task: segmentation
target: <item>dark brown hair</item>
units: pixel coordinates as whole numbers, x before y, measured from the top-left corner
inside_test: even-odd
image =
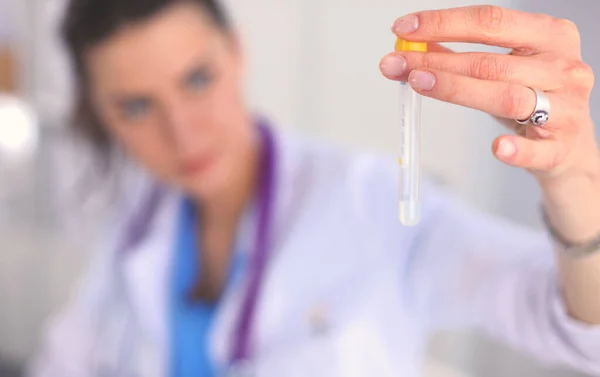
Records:
[[[107,164],[112,145],[110,138],[105,129],[100,123],[91,104],[84,60],[85,51],[110,37],[127,25],[144,21],[157,14],[169,6],[178,3],[187,3],[196,4],[203,8],[210,19],[219,28],[227,32],[230,28],[229,19],[219,0],[70,0],[62,26],[62,36],[68,51],[75,75],[75,82],[76,100],[72,123],[73,131],[87,139]]]

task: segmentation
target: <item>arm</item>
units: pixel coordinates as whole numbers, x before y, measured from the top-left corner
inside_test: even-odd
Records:
[[[547,209],[549,219],[561,236],[574,243],[585,243],[596,237],[600,224],[600,179],[595,172],[600,172],[599,168],[593,167],[590,171],[556,178],[550,177],[540,179],[544,196],[544,202]],[[574,317],[588,324],[600,324],[600,253],[596,253],[586,258],[576,259],[567,257],[558,245],[557,255],[560,271],[561,284],[569,313]],[[589,160],[595,163],[595,158]]]
[[[404,17],[394,22],[393,31],[401,38],[431,43],[430,53],[406,52],[389,54],[381,63],[382,74],[393,80],[407,81],[422,95],[485,112],[502,120],[515,134],[499,136],[492,145],[493,154],[503,163],[526,169],[536,177],[542,190],[544,205],[552,225],[562,237],[574,243],[586,242],[600,235],[600,157],[589,112],[591,91],[594,81],[593,71],[582,60],[579,34],[576,26],[568,20],[489,6],[472,6],[460,8],[419,12]],[[449,318],[461,318],[481,325],[512,343],[524,347],[542,357],[556,358],[589,371],[600,372],[600,253],[576,260],[566,257],[563,251],[548,243],[535,246],[529,242],[535,238],[514,227],[469,211],[461,206],[440,202],[431,212],[426,240],[418,249],[417,279],[427,293],[421,298]],[[528,119],[536,105],[536,96],[532,88],[542,91],[550,103],[550,120],[542,126],[517,124],[514,119]],[[489,53],[456,53],[436,43],[455,42],[479,43],[511,49],[511,54]]]
[[[410,259],[407,290],[422,318],[429,318],[428,329],[476,327],[489,335],[548,364],[565,365],[594,375],[600,373],[600,326],[590,325],[570,315],[560,279],[560,270],[554,256],[552,243],[546,235],[516,225],[508,221],[476,211],[445,192],[429,185],[424,193],[425,213]]]

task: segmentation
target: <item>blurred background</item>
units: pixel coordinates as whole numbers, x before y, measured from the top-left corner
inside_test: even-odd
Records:
[[[70,75],[56,32],[63,4],[62,0],[0,0],[0,377],[18,375],[19,368],[35,349],[45,318],[65,302],[85,264],[103,218],[103,199],[90,200],[81,208],[76,205],[72,189],[88,165],[88,153],[72,141],[66,131],[71,100]],[[476,2],[461,0],[420,0],[411,2],[399,0],[227,0],[240,31],[248,54],[248,95],[256,108],[274,119],[283,127],[362,149],[393,151],[397,143],[397,85],[384,80],[378,70],[379,58],[393,49],[394,39],[389,27],[396,17],[415,10],[468,5]],[[424,159],[426,168],[459,194],[483,210],[496,213],[532,227],[539,227],[538,193],[533,181],[523,172],[503,166],[489,153],[492,140],[503,130],[486,116],[474,111],[426,100],[424,104]],[[479,376],[577,377],[567,370],[549,370],[475,334],[437,334],[432,340],[425,375],[433,377],[458,376],[472,377]],[[582,32],[584,60],[600,73],[600,57],[595,38],[600,32],[598,0],[496,0],[489,3],[531,11],[548,13],[575,21]],[[591,107],[596,121],[600,122],[600,99],[596,90]],[[457,45],[456,49],[483,49],[479,46]]]

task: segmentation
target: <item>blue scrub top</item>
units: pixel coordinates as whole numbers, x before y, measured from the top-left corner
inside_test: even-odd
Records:
[[[188,199],[184,199],[179,211],[178,234],[176,242],[171,288],[170,310],[171,316],[171,377],[211,377],[215,375],[215,367],[211,361],[209,349],[209,337],[214,321],[218,305],[200,302],[189,302],[189,293],[200,272],[197,248],[199,241],[197,237],[197,218],[194,204]],[[231,283],[233,277],[242,272],[243,262],[240,253],[236,252],[229,274],[227,286]]]

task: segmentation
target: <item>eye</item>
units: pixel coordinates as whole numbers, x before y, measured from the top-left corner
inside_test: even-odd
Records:
[[[201,91],[205,89],[212,81],[212,76],[205,70],[199,69],[191,73],[186,79],[186,86],[190,89],[196,91]]]
[[[135,119],[140,117],[146,114],[150,107],[150,102],[148,99],[140,98],[135,99],[127,100],[122,103],[120,107],[121,107],[121,111],[124,117],[131,119]]]

